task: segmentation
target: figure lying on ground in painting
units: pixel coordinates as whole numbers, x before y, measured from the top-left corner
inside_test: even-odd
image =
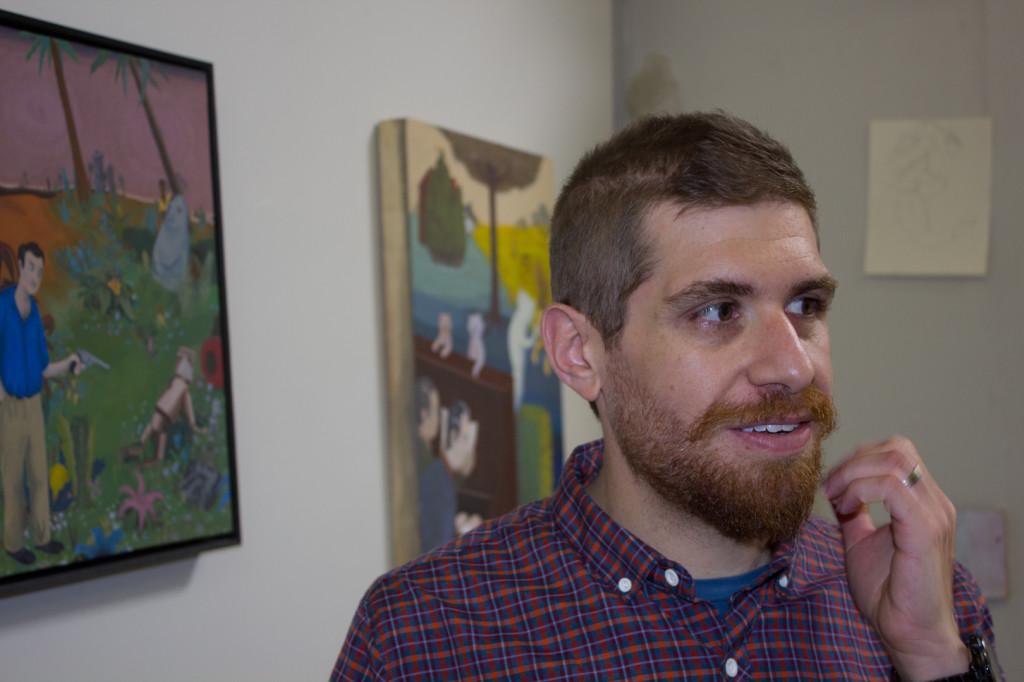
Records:
[[[75,352],[57,362],[50,362],[43,324],[35,297],[41,287],[45,261],[44,251],[35,243],[31,242],[19,246],[17,285],[0,291],[0,429],[0,477],[2,481],[4,504],[4,549],[16,562],[27,565],[36,562],[35,554],[25,547],[25,511],[27,506],[35,548],[47,554],[56,554],[63,550],[63,544],[51,538],[49,482],[45,435],[45,424],[41,396],[44,380],[72,372],[78,375],[86,366]]]
[[[183,282],[188,269],[190,247],[189,213],[185,197],[181,195],[175,195],[171,200],[154,243],[152,255],[152,270],[154,278],[166,289],[176,291]]]
[[[484,334],[486,326],[482,313],[473,313],[468,316],[467,323],[467,330],[469,337],[467,352],[467,356],[473,363],[471,372],[472,378],[478,378],[486,360],[486,354],[484,342]]]
[[[515,310],[509,322],[507,334],[507,346],[513,383],[514,399],[514,408],[518,413],[521,403],[524,390],[527,355],[530,350],[537,342],[539,338],[539,332],[534,323],[534,318],[536,311],[536,302],[525,290],[521,290],[517,293]]]
[[[431,351],[436,353],[442,358],[447,358],[451,352],[453,347],[452,326],[451,314],[441,312],[438,316],[438,332],[436,337],[431,346]]]
[[[159,462],[165,458],[169,427],[184,413],[193,432],[206,433],[206,429],[197,425],[189,389],[194,376],[195,351],[187,347],[182,347],[178,350],[175,371],[168,387],[157,400],[151,420],[142,433],[139,443],[125,448],[122,452],[125,459],[141,457],[149,440],[156,435],[156,454],[152,461]]]

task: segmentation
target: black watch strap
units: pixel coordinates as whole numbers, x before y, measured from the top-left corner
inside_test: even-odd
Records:
[[[970,666],[968,671],[962,674],[940,679],[933,682],[998,682],[994,668],[994,662],[988,645],[983,637],[974,635],[966,639],[965,643],[970,653]]]

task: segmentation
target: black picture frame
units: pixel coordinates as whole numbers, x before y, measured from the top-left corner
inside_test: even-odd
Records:
[[[213,74],[211,64],[0,10],[0,213],[0,381],[5,395],[0,407],[0,598],[196,555],[204,550],[240,544],[241,538],[229,348]],[[40,367],[44,358],[52,372],[35,394],[33,377]],[[21,315],[21,335],[5,328],[16,312]],[[45,455],[45,489],[40,481],[40,441]],[[30,272],[41,266],[41,283],[33,285]],[[32,415],[43,414],[42,438]],[[42,326],[43,342],[30,330]],[[23,361],[11,349],[26,349]]]

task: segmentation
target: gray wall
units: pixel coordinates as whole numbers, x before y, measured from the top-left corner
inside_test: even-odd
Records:
[[[629,116],[628,102],[695,110],[721,107],[755,122],[788,143],[818,193],[824,259],[841,284],[831,323],[840,429],[829,443],[828,458],[833,463],[860,442],[900,432],[912,438],[957,508],[998,508],[1006,510],[1011,598],[991,605],[1009,679],[1024,678],[1024,653],[1012,645],[1024,626],[1024,599],[1018,594],[1020,569],[1024,564],[1024,499],[1019,492],[1024,472],[1021,448],[1024,441],[1024,355],[1024,192],[1020,191],[1024,156],[1024,3],[1002,0],[987,2],[832,2],[788,0],[769,3],[620,0],[615,3],[616,120],[620,126]],[[872,118],[934,118],[991,115],[995,131],[989,276],[975,279],[866,277],[862,269],[866,223],[868,123]]]

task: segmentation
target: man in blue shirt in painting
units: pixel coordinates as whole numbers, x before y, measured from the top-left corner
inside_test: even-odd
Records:
[[[49,493],[44,420],[40,395],[44,380],[70,372],[80,373],[84,367],[76,352],[57,362],[50,362],[40,311],[34,297],[41,287],[45,258],[42,250],[34,241],[20,245],[18,252],[19,275],[17,284],[0,292],[0,476],[2,480],[4,503],[3,549],[16,561],[27,566],[35,562],[35,554],[25,547],[25,510],[28,505],[34,543],[37,550],[50,554],[61,552],[64,545],[50,537]],[[29,499],[25,500],[26,482]]]

